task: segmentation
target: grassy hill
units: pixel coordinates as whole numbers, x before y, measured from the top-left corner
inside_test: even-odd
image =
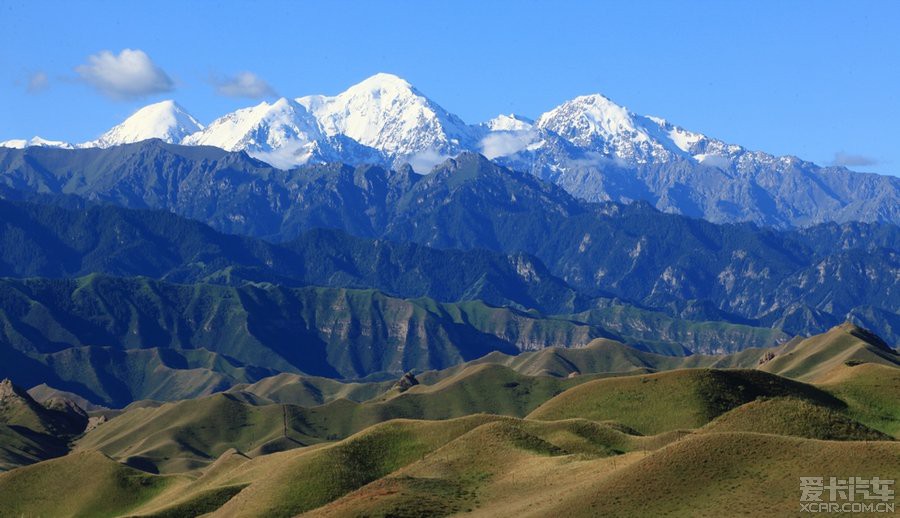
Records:
[[[251,457],[229,449],[197,477],[151,475],[114,462],[97,453],[83,452],[0,475],[0,503],[4,510],[58,516],[92,515],[189,516],[212,512],[212,516],[291,516],[308,511],[312,516],[437,516],[470,511],[477,516],[542,516],[561,514],[576,516],[625,516],[669,514],[676,516],[713,516],[740,500],[747,513],[785,515],[797,506],[797,478],[812,473],[850,473],[897,479],[900,462],[900,443],[889,441],[827,441],[744,432],[688,433],[639,436],[614,426],[580,419],[548,422],[484,415],[475,415],[446,421],[397,420],[374,426],[340,442]],[[65,500],[47,497],[47,486],[69,495]]]
[[[156,476],[134,469],[114,461],[97,452],[77,452],[66,456],[17,469],[0,475],[0,493],[2,501],[2,513],[7,516],[121,516],[130,514],[134,509],[151,499],[160,495],[169,487],[177,482],[177,478]]]
[[[871,427],[900,439],[900,386],[900,369],[878,364],[871,363],[859,365],[842,367],[839,373],[833,373],[827,382],[820,385],[822,389],[826,390],[848,404],[847,412],[849,416]]]
[[[580,417],[598,421],[616,421],[644,433],[652,434],[679,429],[698,428],[725,412],[761,397],[794,396],[833,407],[841,407],[842,403],[831,395],[814,387],[759,371],[747,370],[686,369],[654,374],[600,379],[574,388],[546,402],[529,415],[529,419],[554,420]]]
[[[287,373],[282,373],[277,375],[264,378],[252,384],[243,384],[232,387],[229,391],[250,393],[258,397],[279,403],[288,403],[301,406],[314,406],[324,404],[339,399],[345,399],[358,402],[366,401],[382,394],[391,388],[396,380],[365,382],[346,382],[328,378]]]
[[[850,418],[842,412],[801,399],[789,397],[779,397],[752,401],[736,408],[720,416],[701,429],[707,432],[751,432],[829,440],[893,440],[891,436],[868,427]]]
[[[0,472],[35,463],[40,461],[65,455],[68,451],[65,442],[55,437],[35,432],[23,427],[0,424]]]
[[[217,514],[228,516],[291,516],[314,509],[423,457],[457,437],[484,423],[498,418],[487,416],[471,416],[450,421],[433,422],[400,420],[375,426],[336,444],[312,449],[295,450],[265,456],[244,462],[236,467],[216,475],[215,480],[202,481],[207,486],[212,484],[228,486],[250,484],[218,510]]]
[[[70,401],[61,399],[48,399],[42,404],[33,399],[27,392],[16,386],[8,378],[0,381],[0,471],[8,470],[66,454],[69,450],[68,443],[73,437],[83,432],[88,424],[88,417],[83,410]]]
[[[633,347],[617,341],[599,338],[592,341],[585,347],[577,348],[549,347],[538,351],[531,351],[515,355],[493,352],[470,363],[493,363],[505,365],[523,374],[565,377],[572,374],[601,373],[625,373],[643,371],[659,371],[698,367],[733,368],[751,368],[756,366],[763,350],[752,348],[730,355],[704,355],[676,356],[651,352]]]
[[[343,438],[373,425],[392,419],[447,419],[479,413],[487,413],[522,417],[545,401],[566,389],[589,379],[585,377],[569,379],[524,376],[500,365],[475,365],[432,386],[417,385],[404,392],[388,391],[378,398],[362,403],[339,398],[324,405],[308,407],[272,403],[245,392],[236,392],[142,408],[130,409],[87,434],[76,443],[79,450],[99,450],[116,459],[151,471],[181,472],[199,469],[209,464],[231,447],[254,456]]]
[[[862,473],[867,477],[878,476],[895,479],[900,473],[900,444],[893,442],[834,442],[747,433],[717,433],[688,436],[607,475],[583,484],[580,488],[519,516],[701,516],[714,517],[730,511],[755,516],[786,516],[796,514],[799,506],[798,479],[811,473]],[[508,507],[501,506],[490,513],[495,516],[513,516]]]
[[[119,460],[168,473],[202,469],[231,447],[253,456],[344,438],[375,424],[392,419],[448,419],[481,412],[543,420],[587,419],[598,422],[614,421],[639,432],[649,434],[699,428],[722,416],[711,428],[778,433],[823,438],[882,438],[896,434],[896,377],[900,370],[880,365],[841,366],[848,370],[884,367],[882,387],[873,386],[875,378],[849,375],[840,383],[819,388],[757,370],[692,368],[658,372],[652,371],[689,365],[756,366],[766,350],[746,351],[738,355],[677,358],[644,352],[610,341],[599,340],[582,349],[548,349],[512,356],[496,353],[464,365],[418,375],[419,384],[404,390],[391,388],[393,381],[344,384],[333,380],[285,374],[234,389],[227,394],[129,410],[78,441],[78,448],[99,450]],[[795,404],[764,402],[759,398],[786,398]],[[771,413],[769,424],[756,415]]]
[[[839,372],[845,367],[867,363],[900,367],[900,355],[878,337],[864,329],[849,323],[846,323],[831,329],[825,333],[801,340],[795,339],[781,347],[772,350],[773,357],[758,368],[762,370],[803,381],[821,383],[828,382],[831,375],[840,376]]]
[[[848,473],[896,479],[900,474],[900,443],[890,436],[897,434],[900,369],[890,361],[890,351],[862,331],[847,327],[781,348],[747,351],[731,356],[665,357],[600,339],[584,349],[549,349],[512,356],[499,354],[443,370],[420,373],[401,386],[390,381],[344,383],[296,374],[279,375],[226,392],[178,402],[133,404],[75,440],[74,453],[0,474],[0,514],[63,516],[297,516],[440,516],[464,512],[479,516],[635,516],[639,515],[720,516],[739,502],[747,515],[786,515],[797,510],[798,477]],[[0,460],[12,465],[41,459],[39,446],[14,425],[0,426]],[[780,364],[802,378],[812,374],[819,382],[805,383],[748,366],[771,368]],[[32,414],[7,411],[21,423]]]

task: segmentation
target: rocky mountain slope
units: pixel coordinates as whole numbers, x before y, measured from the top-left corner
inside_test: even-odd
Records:
[[[720,320],[777,327],[791,334],[814,334],[850,318],[877,331],[891,343],[897,343],[899,301],[898,226],[886,224],[826,224],[807,229],[781,232],[748,225],[722,225],[660,212],[645,204],[587,203],[534,176],[504,169],[476,154],[466,154],[437,166],[430,175],[418,175],[407,168],[393,171],[373,166],[312,165],[289,171],[276,170],[241,153],[230,153],[211,147],[170,146],[157,140],[103,150],[7,149],[0,151],[0,189],[10,198],[31,196],[29,192],[51,192],[137,208],[159,208],[206,222],[218,230],[287,241],[315,228],[335,228],[356,236],[422,244],[432,248],[485,249],[508,254],[526,253],[545,265],[548,272],[587,297],[615,297],[678,317],[699,320]],[[522,263],[516,274],[540,278],[540,266]]]

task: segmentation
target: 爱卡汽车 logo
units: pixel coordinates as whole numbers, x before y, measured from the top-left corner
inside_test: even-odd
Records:
[[[800,511],[814,513],[895,513],[895,503],[894,480],[883,479],[879,477],[866,478],[854,476],[844,478],[836,477],[810,476],[812,477],[800,477]]]

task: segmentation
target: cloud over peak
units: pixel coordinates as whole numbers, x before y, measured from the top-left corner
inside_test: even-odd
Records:
[[[257,99],[276,96],[275,90],[264,80],[252,72],[244,71],[230,77],[213,78],[212,82],[218,94],[229,97],[239,97]]]
[[[139,98],[158,93],[168,92],[174,89],[174,82],[163,70],[154,63],[146,53],[138,49],[124,49],[117,55],[107,50],[88,56],[87,63],[74,68],[80,80],[94,87],[103,94],[111,98],[119,100]]]
[[[849,167],[870,166],[878,164],[878,160],[874,159],[874,158],[858,154],[846,153],[842,151],[840,152],[836,152],[831,165]]]
[[[33,94],[45,90],[49,84],[49,79],[47,74],[42,71],[38,71],[29,75],[26,87],[26,92]]]

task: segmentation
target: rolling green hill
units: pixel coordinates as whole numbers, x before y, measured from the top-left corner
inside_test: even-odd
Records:
[[[183,472],[205,467],[227,450],[233,448],[253,456],[344,438],[373,425],[392,419],[448,419],[479,413],[487,413],[522,417],[542,403],[566,389],[589,379],[585,377],[569,379],[525,376],[500,365],[474,365],[433,385],[417,385],[403,392],[393,390],[362,404],[338,398],[324,405],[308,407],[274,404],[246,392],[236,392],[142,408],[129,409],[78,440],[76,448],[80,450],[98,450],[120,461],[155,472]]]
[[[306,511],[313,516],[442,516],[462,511],[485,516],[543,516],[560,513],[573,516],[658,514],[665,511],[678,516],[715,515],[739,499],[750,514],[769,513],[784,514],[797,506],[798,478],[812,473],[849,472],[896,478],[900,457],[900,443],[889,441],[825,441],[746,432],[688,433],[642,437],[611,426],[583,420],[544,422],[483,415],[477,415],[445,421],[397,420],[377,425],[337,443],[250,457],[229,449],[197,477],[152,475],[118,464],[97,453],[81,452],[0,475],[0,502],[7,511],[68,516],[87,514],[146,516],[192,516],[211,512],[213,516],[293,516]],[[65,499],[47,498],[46,487],[53,487],[69,496]]]
[[[749,515],[787,516],[797,514],[799,507],[799,477],[822,473],[863,473],[869,478],[876,476],[893,479],[900,475],[900,442],[834,442],[752,433],[712,433],[692,435],[659,450],[607,475],[590,480],[559,498],[518,516],[656,516],[715,517],[736,509]],[[510,516],[514,514],[502,508],[494,516]]]
[[[823,438],[889,438],[894,432],[889,419],[898,409],[887,399],[842,398],[838,391],[823,389],[757,370],[696,368],[684,369],[685,364],[724,367],[756,365],[767,351],[748,351],[737,356],[676,358],[635,350],[621,344],[600,340],[583,349],[548,349],[510,357],[496,353],[462,366],[419,374],[419,384],[403,390],[391,387],[394,382],[342,383],[292,375],[280,375],[252,385],[237,387],[227,394],[143,408],[130,409],[78,441],[78,448],[97,449],[121,461],[145,463],[149,469],[173,472],[203,468],[229,448],[255,455],[343,438],[378,423],[392,419],[448,419],[482,412],[549,421],[584,418],[600,422],[614,421],[639,432],[652,434],[703,427],[718,417],[710,427],[741,431],[765,431],[765,420],[752,418],[756,427],[739,416],[754,416],[760,407],[772,415],[772,433]],[[765,398],[785,398],[797,404],[775,404]],[[218,434],[219,429],[243,431],[238,435]],[[211,420],[225,419],[214,427],[203,424]],[[793,422],[798,428],[780,430]]]
[[[801,399],[777,397],[752,401],[723,414],[705,426],[702,430],[710,432],[750,432],[828,440],[893,440],[891,436],[872,429],[848,417],[843,413],[830,408]]]
[[[697,428],[726,412],[761,397],[793,396],[827,406],[840,408],[845,405],[829,394],[814,387],[756,370],[687,369],[655,374],[599,379],[574,388],[546,402],[529,415],[528,419],[555,420],[580,417],[598,421],[616,421],[644,433],[654,434],[672,430]]]
[[[900,377],[900,369],[873,363],[851,366],[844,366],[839,375],[832,375],[828,381],[818,385],[849,404],[848,414],[854,419],[866,425],[896,437],[900,438]]]
[[[68,448],[64,441],[52,436],[35,432],[25,427],[0,424],[0,472],[7,471],[18,467],[61,456],[68,452]]]
[[[722,515],[738,497],[749,514],[786,514],[796,508],[799,476],[846,472],[885,478],[900,476],[900,442],[895,441],[900,369],[877,339],[859,328],[843,326],[821,336],[770,349],[748,350],[737,355],[672,358],[601,339],[582,349],[548,349],[511,356],[497,353],[466,364],[405,377],[405,384],[378,381],[346,383],[294,374],[279,375],[213,395],[169,403],[135,403],[74,439],[74,451],[57,459],[41,460],[64,451],[43,451],[40,443],[29,442],[30,427],[43,427],[42,415],[66,411],[58,402],[42,406],[30,399],[4,414],[11,424],[0,426],[0,459],[11,471],[0,474],[0,509],[17,515],[87,516],[293,516],[304,512],[314,516],[440,516],[463,512],[486,516],[543,516],[562,513],[571,516],[669,514],[676,516]],[[804,380],[812,374],[817,381],[812,385],[759,369],[780,365]],[[7,389],[16,399],[29,396],[19,389]]]
[[[831,329],[827,332],[804,340],[796,339],[772,351],[772,357],[760,366],[761,370],[778,374],[800,380],[814,382],[827,382],[830,376],[837,375],[845,367],[867,363],[871,363],[900,368],[900,355],[877,336],[866,330],[852,324],[846,323]]]
[[[63,517],[86,516],[125,516],[145,502],[162,494],[169,487],[177,482],[176,478],[155,476],[120,464],[97,452],[77,452],[63,457],[28,466],[0,475],[0,492],[4,516],[54,516]]]

